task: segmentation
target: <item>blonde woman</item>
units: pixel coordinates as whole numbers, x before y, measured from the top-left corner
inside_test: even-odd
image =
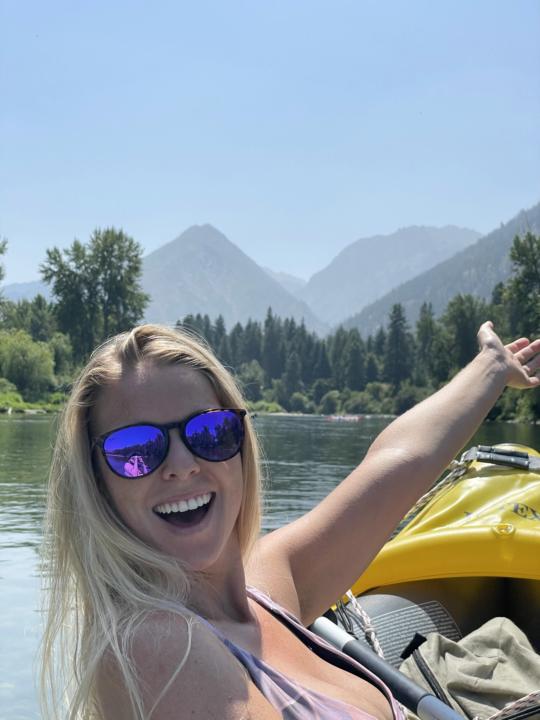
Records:
[[[321,648],[305,628],[343,594],[376,554],[400,519],[468,440],[505,387],[537,387],[540,343],[521,339],[504,348],[488,322],[479,331],[480,351],[476,359],[443,389],[393,422],[374,442],[362,463],[317,507],[297,521],[259,539],[260,487],[257,441],[242,397],[232,378],[206,346],[187,334],[148,324],[113,338],[96,351],[76,382],[61,423],[51,473],[46,531],[48,598],[48,622],[44,638],[43,686],[44,716],[110,720],[232,720],[320,719],[401,718],[399,708],[382,682],[356,665],[356,675],[322,658],[308,647]]]

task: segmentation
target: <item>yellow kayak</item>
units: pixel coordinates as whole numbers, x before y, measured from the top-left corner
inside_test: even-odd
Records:
[[[540,469],[525,470],[472,459],[464,473],[453,483],[442,488],[408,524],[391,540],[383,548],[353,587],[353,594],[359,595],[373,589],[391,585],[444,578],[471,577],[498,577],[540,580]],[[540,454],[534,449],[516,445],[504,444],[492,449],[525,454],[540,459]]]
[[[355,583],[350,594],[330,611],[340,625],[361,640],[366,632],[365,621],[358,619],[358,611],[366,614],[368,626],[379,639],[386,658],[396,667],[400,665],[403,652],[417,633],[438,632],[456,641],[495,617],[508,617],[526,633],[536,652],[540,652],[540,454],[534,449],[518,445],[502,444],[494,447],[477,446],[467,451],[453,469],[404,520],[397,531]],[[359,600],[361,607],[353,611],[354,597]]]
[[[368,667],[386,682],[398,700],[424,720],[462,720],[463,716],[453,710],[431,667],[425,667],[421,674],[428,684],[420,686],[398,671],[404,659],[415,653],[426,637],[435,632],[456,643],[494,618],[507,618],[525,634],[536,653],[540,653],[540,454],[534,449],[519,445],[503,444],[492,447],[478,446],[467,451],[444,478],[415,506],[345,597],[313,624],[314,631]],[[512,705],[518,714],[510,717],[529,717],[540,709],[540,692],[533,692]]]

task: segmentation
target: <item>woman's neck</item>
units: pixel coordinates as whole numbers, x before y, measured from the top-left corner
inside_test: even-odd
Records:
[[[245,572],[242,559],[239,554],[237,561],[222,568],[218,566],[197,575],[192,583],[191,600],[190,605],[198,613],[210,621],[218,622],[222,621],[246,622],[252,619],[247,597]]]

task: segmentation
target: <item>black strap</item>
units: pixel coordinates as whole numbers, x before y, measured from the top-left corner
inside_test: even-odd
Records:
[[[426,641],[426,637],[421,634],[416,632],[413,638],[405,648],[401,654],[401,659],[405,660]]]
[[[450,707],[453,707],[446,693],[429,667],[426,661],[422,655],[419,648],[417,648],[412,652],[412,656],[421,674],[424,678],[429,686],[435,697]]]

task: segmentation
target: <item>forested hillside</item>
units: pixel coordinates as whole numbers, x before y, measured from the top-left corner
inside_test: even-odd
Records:
[[[477,240],[481,235],[473,230],[449,226],[441,228],[417,226],[400,229],[391,234],[359,239],[342,250],[327,267],[312,276],[299,295],[323,321],[334,325],[343,321],[396,286],[444,260]]]
[[[540,203],[526,211],[523,211],[507,223],[480,239],[474,244],[422,274],[397,287],[344,322],[344,327],[349,328],[355,327],[363,334],[375,333],[378,328],[384,325],[391,307],[397,303],[402,305],[410,322],[416,322],[423,302],[430,303],[436,316],[440,315],[452,297],[459,293],[468,294],[488,300],[496,284],[507,280],[511,273],[511,265],[509,254],[514,236],[530,231],[538,234],[540,230]]]

